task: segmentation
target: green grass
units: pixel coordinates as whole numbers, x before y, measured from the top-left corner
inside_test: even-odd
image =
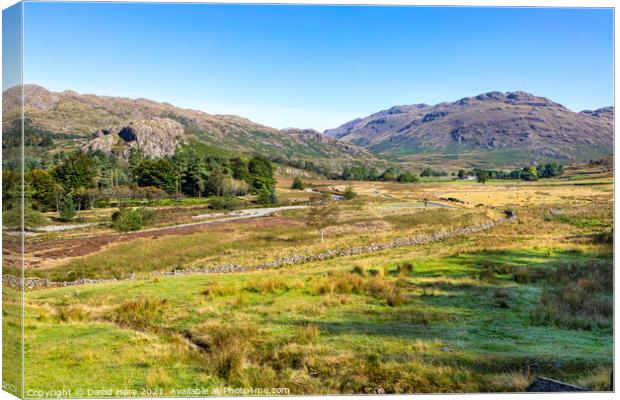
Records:
[[[541,375],[604,390],[613,360],[613,337],[609,328],[608,287],[595,285],[605,274],[580,273],[585,265],[612,263],[613,249],[609,234],[612,212],[609,194],[582,189],[550,189],[537,204],[515,205],[517,220],[480,233],[427,244],[245,273],[146,278],[103,284],[39,290],[26,293],[27,388],[40,389],[83,387],[124,387],[138,392],[144,387],[161,389],[156,395],[171,395],[175,387],[287,387],[292,394],[523,391],[533,376]],[[340,216],[326,231],[326,243],[321,243],[319,233],[304,224],[305,209],[283,212],[277,217],[214,226],[185,236],[175,235],[130,240],[37,272],[61,277],[78,270],[99,276],[207,265],[222,262],[255,263],[291,254],[319,251],[473,224],[501,214],[501,208],[422,209],[405,206],[405,200],[374,199],[362,195],[355,200],[339,203]],[[467,193],[471,187],[446,184],[429,190],[464,191],[454,195],[496,196],[516,197],[521,184],[506,194],[503,189]],[[552,208],[574,218],[572,224],[550,217]],[[568,265],[572,284],[557,279]],[[416,192],[423,186],[410,185],[414,200],[424,195]],[[567,310],[579,315],[579,324],[567,317]],[[571,299],[570,308],[562,307],[564,298]],[[546,316],[544,312],[563,315],[563,319]],[[535,364],[531,377],[527,369]]]
[[[29,292],[27,362],[38,363],[26,380],[29,388],[71,387],[95,375],[94,387],[120,386],[139,389],[150,383],[165,390],[190,385],[249,387],[255,385],[291,387],[292,393],[370,393],[380,387],[387,392],[522,390],[527,362],[536,360],[541,374],[572,381],[587,378],[591,370],[611,367],[613,343],[611,333],[534,325],[531,316],[543,289],[540,283],[518,284],[505,275],[490,283],[475,278],[485,261],[548,268],[567,261],[581,262],[593,255],[556,252],[550,256],[537,249],[495,252],[476,252],[435,258],[432,245],[418,257],[408,258],[412,269],[402,267],[402,249],[384,253],[373,266],[383,277],[371,277],[366,266],[351,271],[370,257],[361,256],[275,271],[225,275],[179,277]],[[156,299],[162,304],[161,314],[137,324],[118,323],[119,309],[130,313],[138,299]],[[54,317],[59,308],[78,304],[91,313],[90,319],[57,323]],[[392,304],[367,286],[375,279],[403,292],[403,303]],[[189,337],[205,349],[193,349],[184,337]],[[224,341],[228,337],[245,338],[243,342]]]
[[[326,229],[326,241],[322,244],[318,229],[309,228],[304,222],[305,210],[284,211],[280,214],[286,220],[262,225],[260,219],[225,225],[213,225],[186,235],[167,235],[154,238],[140,238],[125,242],[111,245],[101,251],[71,260],[53,267],[39,270],[33,269],[26,271],[26,274],[58,280],[74,280],[82,278],[123,278],[132,273],[140,274],[155,271],[169,271],[191,267],[235,263],[245,265],[253,265],[297,254],[312,254],[335,248],[342,248],[378,242],[386,242],[395,238],[433,232],[440,229],[470,225],[489,220],[482,210],[425,209],[413,208],[406,210],[385,208],[381,205],[356,200],[338,205],[341,217]]]

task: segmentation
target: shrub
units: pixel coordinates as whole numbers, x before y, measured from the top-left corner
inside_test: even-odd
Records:
[[[120,232],[136,231],[142,229],[143,227],[152,223],[154,219],[154,212],[145,208],[139,208],[137,209],[124,209],[113,213],[112,218],[114,229]]]
[[[302,180],[298,175],[297,177],[295,177],[291,186],[291,189],[298,190],[303,190],[305,187],[305,185]]]
[[[127,300],[121,305],[115,309],[112,316],[112,320],[118,324],[138,329],[145,329],[150,327],[160,319],[167,301],[165,300],[143,296],[138,298]]]
[[[415,183],[420,182],[420,178],[418,176],[408,172],[406,172],[399,175],[398,174],[397,181],[400,183]]]
[[[372,277],[380,276],[381,272],[377,269],[369,269],[368,271],[368,275]]]
[[[39,227],[45,223],[45,217],[41,212],[34,210],[28,206],[24,208],[24,228],[29,229]],[[5,227],[11,229],[19,229],[21,226],[21,212],[20,207],[14,207],[9,210],[4,210],[2,213],[2,219]]]
[[[355,192],[351,186],[347,186],[344,192],[343,197],[346,200],[350,200],[355,198],[356,196],[357,198],[357,193]]]
[[[276,195],[275,188],[262,187],[262,188],[258,190],[257,195],[256,201],[258,204],[265,205],[270,205],[275,204],[277,203],[277,199]]]
[[[214,198],[209,201],[209,207],[213,209],[220,210],[235,210],[240,208],[247,204],[241,199],[231,196],[226,196],[224,197],[218,197]]]
[[[361,276],[365,276],[365,272],[363,268],[359,266],[354,266],[354,267],[351,271],[352,274],[355,274]]]

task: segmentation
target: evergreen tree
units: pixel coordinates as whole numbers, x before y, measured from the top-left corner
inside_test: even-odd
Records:
[[[276,181],[274,175],[274,169],[272,163],[265,159],[259,157],[255,157],[250,160],[248,167],[249,173],[251,177],[251,192],[258,194],[259,191],[264,188],[271,190],[275,193],[275,185]]]
[[[59,219],[63,221],[69,221],[73,219],[76,215],[76,211],[75,206],[73,201],[73,197],[71,193],[67,193],[64,197],[59,210]]]

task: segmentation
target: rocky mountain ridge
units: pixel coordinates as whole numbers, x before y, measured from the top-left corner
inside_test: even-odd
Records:
[[[349,162],[362,156],[371,161],[376,159],[365,149],[349,143],[343,143],[333,139],[324,140],[323,136],[291,134],[256,123],[240,116],[211,114],[201,111],[176,107],[171,104],[141,98],[135,99],[87,94],[79,94],[73,91],[53,92],[36,85],[24,85],[24,111],[30,127],[58,136],[67,135],[78,138],[70,142],[65,141],[63,149],[75,146],[84,149],[97,149],[125,154],[133,147],[141,147],[151,156],[170,155],[173,146],[192,141],[202,144],[244,154],[258,154],[271,158],[277,157],[283,160],[308,160],[329,166]],[[21,87],[14,87],[3,92],[3,126],[8,126],[21,115]],[[127,131],[136,130],[137,136],[136,140],[127,140],[117,134],[123,130]],[[111,136],[102,132],[111,131]]]
[[[584,159],[593,154],[602,155],[612,150],[614,107],[606,107],[593,111],[585,110],[577,113],[547,98],[517,91],[513,92],[490,92],[452,102],[445,102],[434,105],[420,104],[397,106],[344,124],[339,127],[325,131],[325,135],[365,147],[374,152],[386,156],[393,155],[445,153],[490,152],[501,151],[506,154],[510,152],[533,158],[552,158],[570,160]]]

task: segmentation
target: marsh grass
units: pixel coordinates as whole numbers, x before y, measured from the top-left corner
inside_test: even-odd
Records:
[[[240,322],[231,323],[211,322],[207,322],[194,327],[188,332],[192,342],[204,349],[208,353],[211,363],[211,367],[218,376],[225,378],[229,378],[243,369],[247,362],[247,358],[252,348],[252,341],[257,334],[257,330],[252,324]]]
[[[532,314],[532,319],[535,324],[551,325],[573,329],[591,330],[596,328],[611,329],[613,314],[613,262],[600,262],[595,263],[562,265],[556,268],[546,270],[545,279],[545,286],[539,302]]]
[[[202,293],[208,298],[211,299],[232,294],[237,291],[235,285],[225,285],[218,281],[213,281],[208,283]]]
[[[283,280],[279,279],[275,277],[270,277],[266,278],[256,278],[251,280],[246,284],[244,288],[245,290],[253,293],[257,293],[262,295],[266,294],[270,294],[282,291],[287,291],[290,289],[287,283]]]
[[[320,329],[317,325],[313,324],[305,324],[295,328],[294,336],[293,339],[295,342],[303,345],[313,343],[316,341],[320,334]]]
[[[154,324],[160,321],[168,301],[152,297],[142,296],[134,299],[130,299],[125,301],[113,311],[111,319],[120,325],[139,330],[143,329],[152,328]]]
[[[59,322],[79,322],[84,321],[90,318],[90,313],[87,308],[81,305],[66,305],[64,306],[60,306],[57,311],[56,317]]]

